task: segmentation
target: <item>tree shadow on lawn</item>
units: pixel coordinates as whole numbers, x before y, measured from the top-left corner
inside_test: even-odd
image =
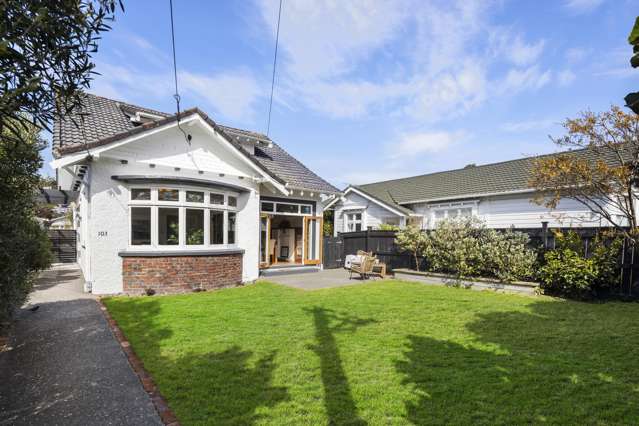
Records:
[[[131,298],[118,301],[112,312],[140,358],[181,423],[186,424],[235,424],[248,425],[253,424],[261,418],[257,410],[261,407],[271,407],[289,399],[287,388],[271,385],[275,368],[275,350],[251,362],[256,357],[254,353],[234,345],[223,351],[203,353],[197,352],[181,353],[179,343],[162,344],[175,336],[173,330],[164,323],[170,320],[161,315],[163,309],[170,309],[170,304],[162,305],[159,298]]]
[[[415,390],[416,398],[406,403],[408,418],[415,423],[561,423],[584,424],[634,423],[639,416],[639,368],[635,365],[639,354],[639,344],[634,344],[639,331],[639,306],[627,304],[594,305],[560,302],[537,302],[530,306],[531,312],[493,312],[480,315],[466,328],[476,335],[476,340],[466,345],[415,335],[408,336],[409,347],[404,360],[397,362],[396,369],[406,377],[404,382]]]
[[[329,424],[343,424],[362,425],[367,424],[359,416],[344,369],[338,346],[335,339],[335,333],[348,332],[354,332],[357,328],[377,322],[371,319],[361,319],[348,314],[336,312],[326,308],[314,307],[306,310],[313,315],[317,344],[310,347],[318,356],[320,360],[321,376],[324,389],[324,402]]]

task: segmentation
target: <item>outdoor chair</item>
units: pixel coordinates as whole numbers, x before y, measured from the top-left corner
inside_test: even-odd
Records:
[[[349,279],[352,279],[353,272],[359,274],[362,279],[367,279],[373,271],[373,265],[376,258],[369,256],[363,256],[360,263],[351,263],[350,274]]]

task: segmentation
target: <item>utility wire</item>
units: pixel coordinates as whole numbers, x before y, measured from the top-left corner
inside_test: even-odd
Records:
[[[266,134],[268,138],[270,130],[271,116],[272,109],[274,88],[276,71],[277,56],[278,52],[279,36],[280,25],[282,6],[282,0],[279,0],[279,7],[277,24],[276,37],[275,49],[273,65],[272,80],[270,97],[268,114],[267,129]]]
[[[176,116],[177,118],[177,125],[179,129],[183,134],[188,145],[192,144],[191,143],[191,135],[185,132],[180,125],[180,97],[178,89],[178,84],[177,69],[176,60],[175,37],[174,24],[173,11],[173,7],[172,0],[169,0],[170,6],[170,14],[171,30],[172,46],[174,77],[175,91],[174,98],[176,102],[177,112]]]

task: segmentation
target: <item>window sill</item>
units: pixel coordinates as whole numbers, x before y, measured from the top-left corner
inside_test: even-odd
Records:
[[[219,249],[193,249],[171,250],[125,250],[118,253],[119,257],[158,257],[181,256],[220,256],[234,254],[244,254],[245,250],[237,248],[221,248]]]

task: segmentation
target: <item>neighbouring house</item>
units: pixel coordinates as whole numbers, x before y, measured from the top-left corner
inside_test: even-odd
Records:
[[[82,110],[70,117],[63,117],[55,122],[53,142],[54,161],[50,164],[56,171],[59,189],[78,192],[74,213],[74,226],[77,231],[78,261],[91,291],[98,294],[121,293],[141,293],[149,289],[166,292],[216,288],[256,280],[261,269],[275,266],[306,265],[321,267],[322,216],[325,202],[341,192],[314,173],[263,134],[220,125],[197,108],[185,110],[177,116],[89,94]]]
[[[593,213],[585,206],[573,199],[561,199],[557,209],[552,211],[531,201],[535,194],[528,184],[536,156],[483,165],[469,165],[461,169],[440,172],[405,178],[347,187],[342,196],[337,196],[324,207],[334,210],[334,233],[349,232],[378,228],[383,224],[400,226],[413,225],[425,229],[434,229],[438,221],[446,218],[464,216],[474,216],[483,220],[488,227],[498,229],[512,228],[529,229],[547,227],[598,227],[606,225],[601,217]],[[594,159],[594,152],[582,150],[572,154]]]

